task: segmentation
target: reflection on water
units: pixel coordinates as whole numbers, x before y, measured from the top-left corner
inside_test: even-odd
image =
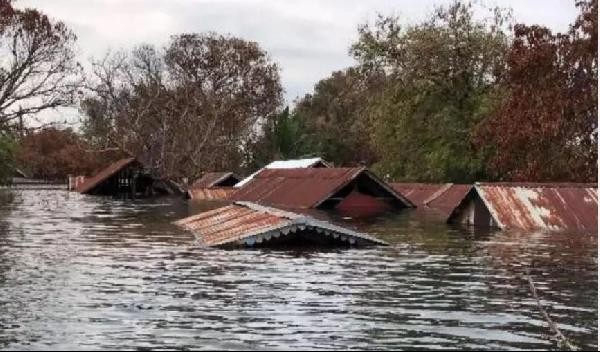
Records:
[[[176,229],[170,222],[200,209],[177,200],[129,203],[59,191],[20,191],[9,204],[0,205],[0,349],[79,348],[125,349],[142,348],[223,349],[339,349],[343,348],[398,349],[418,348],[509,349],[557,348],[522,275],[528,271],[536,283],[541,300],[565,335],[578,347],[597,348],[597,236],[501,233],[475,234],[432,221],[419,221],[413,212],[362,225],[393,245],[382,248],[322,252],[230,251],[197,248],[192,236]]]

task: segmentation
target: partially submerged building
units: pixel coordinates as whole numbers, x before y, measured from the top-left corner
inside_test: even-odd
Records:
[[[84,175],[80,175],[78,176],[68,176],[68,188],[70,191],[74,191],[78,189],[85,181],[86,177]]]
[[[460,203],[451,213],[447,221],[451,223],[458,223],[483,227],[494,227],[502,229],[513,229],[531,230],[540,229],[556,231],[568,231],[592,233],[597,233],[598,195],[596,184],[550,183],[477,183],[470,190]]]
[[[364,167],[355,168],[263,169],[248,182],[231,196],[231,200],[253,202],[277,207],[306,209],[311,208],[326,210],[336,210],[351,216],[372,216],[390,210],[403,208],[414,207],[413,203],[399,193]]]
[[[27,174],[17,167],[9,166],[9,171],[8,178],[0,180],[0,188],[27,190],[62,190],[67,189],[67,185],[66,180],[58,179],[41,179],[28,176]]]
[[[391,183],[390,185],[399,193],[410,200],[418,208],[431,211],[446,219],[461,202],[472,187],[472,185],[447,183],[438,184],[432,183]]]
[[[126,158],[113,163],[92,177],[86,178],[85,181],[75,189],[80,193],[94,195],[112,196],[122,198],[141,198],[162,195],[166,195],[177,194],[181,192],[177,185],[167,180],[162,180],[154,176],[135,158]]]
[[[365,234],[325,221],[303,214],[264,206],[248,202],[235,202],[234,204],[198,214],[175,222],[177,226],[194,233],[203,246],[228,248],[243,247],[286,247],[290,246],[299,247],[321,247],[341,246],[345,247],[354,246],[385,245],[385,242]]]
[[[209,172],[204,174],[201,178],[194,182],[188,189],[186,193],[186,198],[196,200],[220,200],[227,199],[236,189],[232,187],[240,181],[240,178],[232,172]]]
[[[253,179],[260,172],[265,169],[287,169],[310,168],[327,168],[332,166],[321,158],[308,158],[306,159],[298,159],[280,160],[274,161],[242,180],[235,185],[236,188],[241,188]]]

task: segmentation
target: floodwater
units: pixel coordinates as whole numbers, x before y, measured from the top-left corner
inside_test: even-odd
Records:
[[[15,191],[9,204],[0,205],[0,349],[428,349],[559,349],[531,294],[525,275],[530,274],[542,303],[565,336],[578,348],[597,349],[597,236],[501,233],[477,234],[431,221],[418,221],[413,212],[365,225],[393,245],[360,250],[305,252],[244,250],[232,251],[199,248],[191,235],[178,230],[170,223],[195,211],[181,200],[140,201],[132,203],[59,191]]]

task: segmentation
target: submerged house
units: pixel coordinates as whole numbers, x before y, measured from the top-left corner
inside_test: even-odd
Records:
[[[321,166],[313,168],[263,168],[228,197],[234,204],[198,214],[175,222],[177,226],[194,233],[203,245],[228,248],[235,247],[315,247],[385,245],[383,241],[351,229],[348,224],[339,225],[339,217],[327,213],[322,210],[333,210],[337,215],[359,217],[377,215],[388,210],[413,207],[412,203],[374,175],[365,168],[333,168]]]
[[[186,198],[196,200],[220,200],[228,198],[235,190],[234,185],[240,182],[240,178],[231,172],[209,172],[204,174],[201,178],[194,182],[188,189],[186,193]]]
[[[300,159],[280,160],[274,161],[242,180],[235,185],[236,188],[240,188],[245,185],[249,182],[260,172],[265,169],[287,169],[310,168],[328,168],[332,166],[321,158],[309,158],[307,159]]]
[[[359,217],[364,216],[372,216],[389,210],[414,207],[413,203],[377,177],[363,166],[356,168],[321,168],[303,169],[299,168],[285,169],[263,169],[244,185],[231,195],[230,200],[253,202],[277,207],[306,209],[311,208],[323,210],[335,210],[343,214]]]
[[[179,189],[174,183],[156,178],[135,158],[126,158],[113,163],[92,177],[86,178],[84,182],[76,187],[76,191],[83,194],[110,196],[133,199],[161,195],[168,195],[181,193]]]
[[[345,247],[379,245],[386,245],[386,243],[371,236],[300,213],[286,211],[247,202],[235,202],[234,204],[189,217],[175,222],[177,226],[196,234],[202,246],[230,248],[249,247],[286,247],[290,246],[299,247],[324,247],[341,246]]]
[[[391,183],[390,185],[399,193],[408,199],[420,209],[431,211],[446,220],[452,212],[461,202],[472,187],[472,185],[447,183],[438,184],[432,183]]]
[[[458,223],[482,227],[494,227],[502,229],[513,229],[532,230],[539,229],[557,231],[568,231],[592,233],[597,233],[598,191],[596,184],[553,183],[476,183],[446,220],[450,223]]]

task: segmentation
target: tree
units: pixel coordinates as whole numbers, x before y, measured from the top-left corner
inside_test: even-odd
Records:
[[[16,157],[16,164],[30,177],[44,179],[65,179],[69,175],[92,175],[109,161],[104,157],[91,152],[88,145],[71,129],[59,130],[51,126],[27,135],[19,141]]]
[[[0,0],[0,52],[2,56],[0,63],[0,129],[12,128],[17,123],[24,124],[24,118],[30,118],[40,112],[50,109],[69,105],[73,103],[74,95],[79,87],[80,67],[75,59],[74,45],[77,37],[61,22],[54,21],[35,9],[26,9],[22,10],[13,8],[10,0]]]
[[[174,36],[166,47],[160,50],[150,46],[140,46],[130,54],[118,53],[94,62],[94,81],[89,87],[89,93],[81,105],[86,117],[84,124],[85,133],[95,145],[105,148],[117,147],[139,158],[161,176],[173,178],[182,177],[194,178],[206,170],[238,170],[243,159],[244,147],[253,136],[255,125],[274,113],[280,105],[282,92],[277,66],[257,44],[237,38],[210,33],[206,34],[185,34]]]
[[[255,170],[262,167],[274,160],[302,158],[316,155],[313,151],[312,145],[303,122],[299,119],[297,115],[290,111],[288,106],[284,110],[270,117],[260,125],[260,131],[248,145],[244,163],[249,170]]]
[[[16,148],[16,144],[14,138],[8,133],[0,131],[0,183],[4,183],[10,178],[14,176],[15,166],[15,160],[14,156]]]
[[[597,0],[576,3],[582,12],[566,34],[554,34],[546,27],[521,25],[515,26],[515,36],[507,59],[508,71],[502,83],[505,96],[497,110],[477,128],[476,142],[491,154],[489,169],[497,178],[518,181],[572,181],[595,182],[597,178],[597,139],[598,135],[597,116]]]
[[[371,126],[372,144],[381,158],[374,169],[395,179],[419,181],[456,182],[469,182],[485,177],[485,157],[471,142],[472,129],[493,109],[498,92],[496,84],[505,67],[504,59],[508,44],[506,24],[510,17],[509,13],[496,8],[489,12],[491,16],[481,19],[475,17],[475,9],[471,3],[455,2],[447,7],[439,7],[430,18],[422,23],[406,27],[401,26],[397,17],[380,17],[374,26],[364,25],[359,28],[359,39],[352,45],[351,52],[361,65],[363,70],[382,70],[387,73],[384,93],[371,106],[368,113]]]
[[[374,70],[364,72],[357,68],[349,68],[345,70],[333,72],[331,76],[318,82],[313,94],[308,94],[297,102],[294,113],[302,123],[311,152],[339,165],[366,164],[371,164],[378,159],[371,144],[367,115],[369,104],[377,97],[383,86],[385,79],[383,72]]]

